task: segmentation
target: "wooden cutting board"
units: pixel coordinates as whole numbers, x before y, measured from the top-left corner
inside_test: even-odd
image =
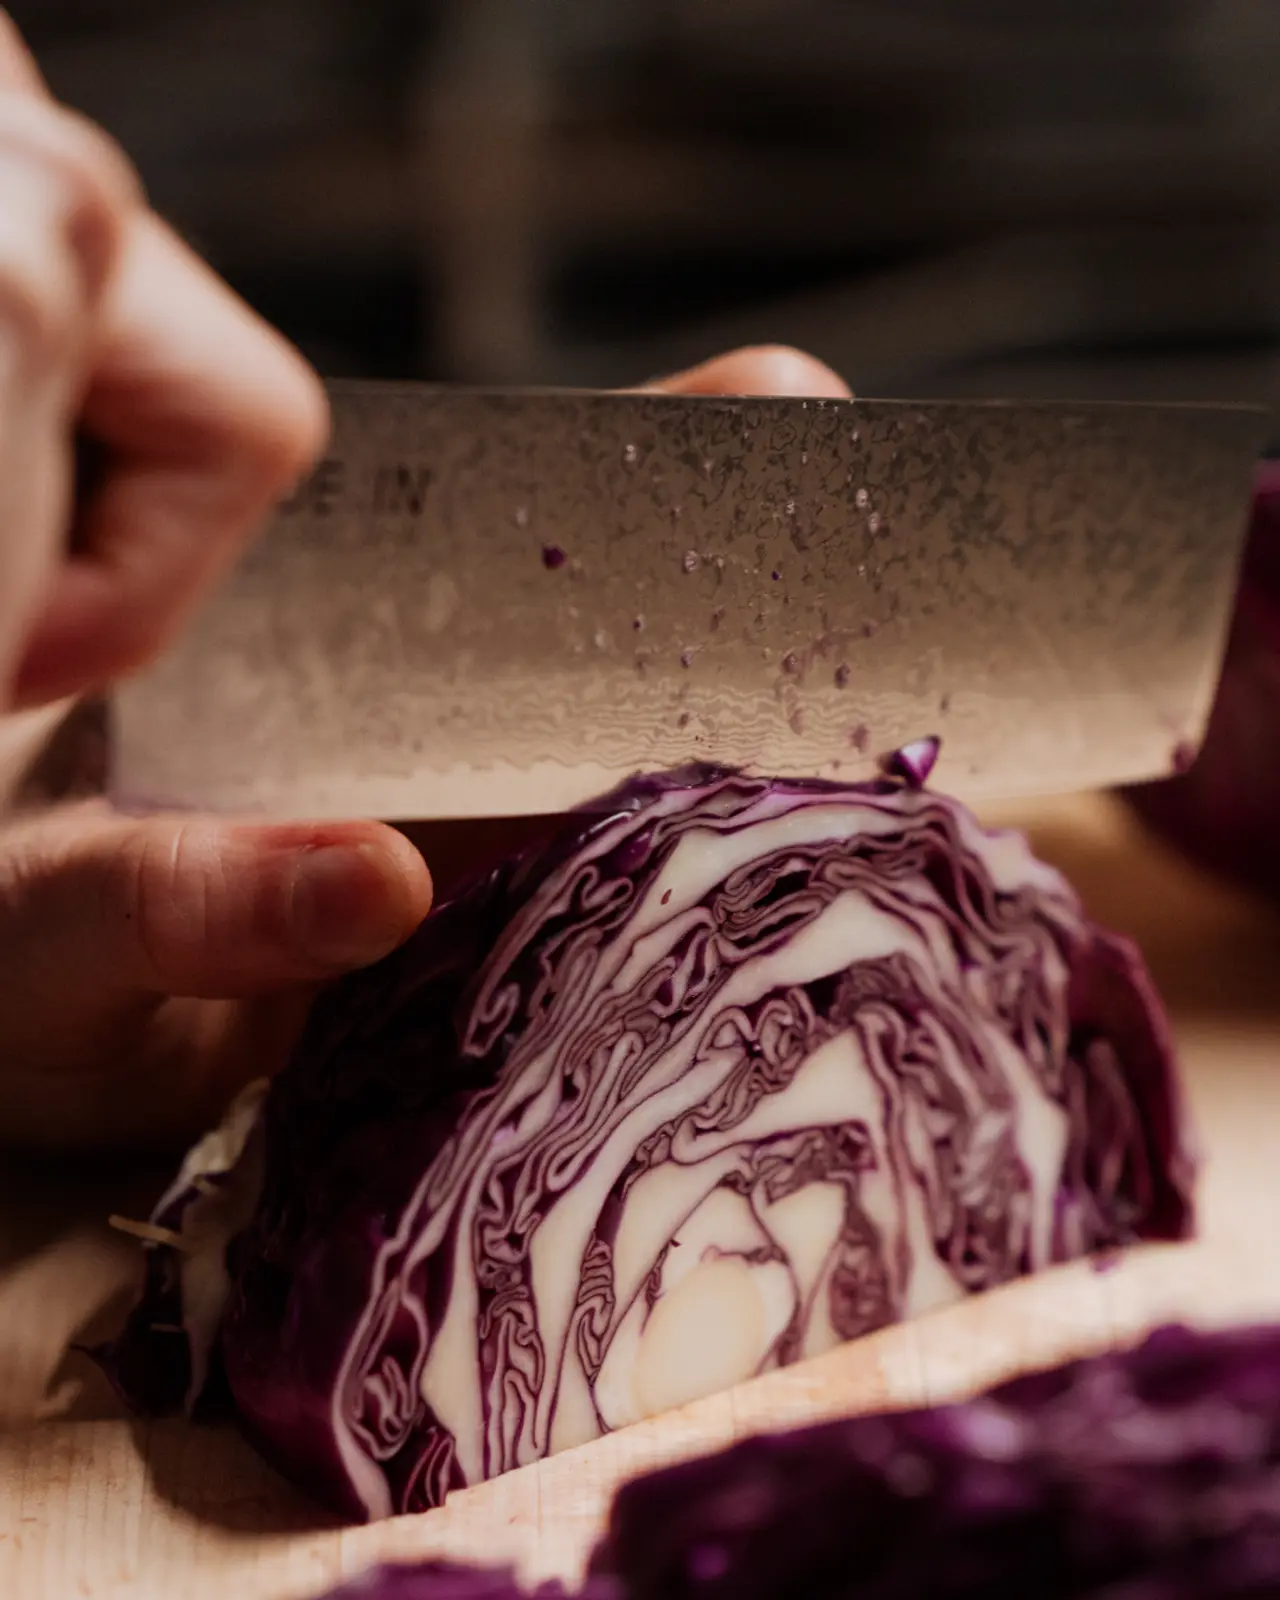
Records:
[[[1143,838],[1116,802],[1089,796],[1022,810],[1038,851],[1068,871],[1098,918],[1139,937],[1175,1019],[1193,1110],[1206,1154],[1198,1243],[1135,1252],[1104,1273],[1086,1265],[1064,1269],[880,1335],[467,1492],[432,1514],[349,1531],[327,1525],[229,1430],[134,1424],[120,1417],[87,1363],[61,1355],[68,1340],[110,1316],[137,1265],[130,1243],[100,1225],[109,1212],[143,1205],[156,1174],[54,1171],[47,1164],[0,1172],[0,1419],[10,1425],[0,1436],[0,1595],[23,1600],[302,1600],[381,1557],[442,1554],[488,1561],[511,1557],[530,1575],[575,1574],[595,1535],[615,1483],[655,1463],[717,1447],[744,1432],[851,1410],[950,1397],[1018,1370],[1127,1340],[1171,1317],[1213,1323],[1280,1315],[1280,916],[1197,876]]]

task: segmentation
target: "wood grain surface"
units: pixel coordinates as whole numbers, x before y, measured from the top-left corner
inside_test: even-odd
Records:
[[[529,1574],[575,1573],[590,1545],[614,1484],[649,1465],[718,1446],[746,1431],[857,1409],[955,1396],[1010,1372],[1123,1341],[1171,1317],[1211,1324],[1280,1314],[1280,916],[1187,870],[1143,837],[1115,801],[1091,796],[1048,803],[1010,818],[1028,826],[1038,851],[1068,871],[1096,916],[1139,937],[1174,1017],[1193,1111],[1205,1154],[1198,1242],[1133,1252],[1107,1272],[1079,1264],[884,1333],[456,1496],[441,1511],[355,1530],[333,1527],[276,1477],[230,1429],[195,1429],[178,1422],[142,1425],[121,1418],[92,1368],[65,1348],[117,1317],[138,1264],[131,1241],[110,1234],[99,1219],[145,1205],[161,1174],[8,1162],[0,1176],[0,1590],[6,1600],[302,1600],[380,1557],[443,1552],[487,1560],[511,1557]]]

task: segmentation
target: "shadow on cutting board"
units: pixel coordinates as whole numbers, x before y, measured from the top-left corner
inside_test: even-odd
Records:
[[[278,1475],[255,1451],[231,1423],[220,1421],[194,1426],[181,1419],[168,1419],[158,1422],[133,1421],[129,1428],[134,1447],[145,1463],[149,1487],[164,1502],[185,1515],[228,1534],[249,1537],[300,1534],[341,1528],[345,1524]]]

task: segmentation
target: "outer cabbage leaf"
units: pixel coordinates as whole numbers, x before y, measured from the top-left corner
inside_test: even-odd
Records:
[[[131,1401],[153,1410],[194,1400],[211,1372],[264,1453],[324,1500],[362,1518],[423,1509],[457,1488],[893,1321],[1090,1251],[1189,1231],[1191,1174],[1165,1022],[1134,949],[1088,923],[1068,885],[1012,834],[986,835],[964,809],[908,783],[773,783],[698,767],[625,786],[543,848],[503,863],[431,915],[403,950],[324,994],[225,1186],[247,1221],[212,1270],[194,1267],[214,1229],[188,1239],[185,1210],[208,1198],[190,1170],[171,1193],[142,1303],[103,1360]],[[190,1315],[188,1283],[221,1281],[227,1290],[219,1315]]]
[[[1280,894],[1280,632],[1280,461],[1265,465],[1260,474],[1242,576],[1219,684],[1201,752],[1187,770],[1174,778],[1128,790],[1130,802],[1153,828],[1193,859],[1217,873],[1274,896]]]
[[[1025,1595],[1044,1600],[1232,1600],[1280,1594],[1280,1328],[1262,1328],[1205,1335],[1168,1327],[1135,1349],[1019,1379],[965,1405],[833,1422],[786,1435],[753,1438],[710,1458],[683,1464],[623,1485],[594,1568],[617,1575],[628,1600],[910,1600]]]

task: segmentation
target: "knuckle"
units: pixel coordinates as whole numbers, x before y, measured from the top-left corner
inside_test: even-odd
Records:
[[[42,248],[39,239],[16,237],[23,220],[11,211],[7,223],[0,223],[0,322],[7,343],[28,368],[42,369],[59,360],[68,346],[79,318],[73,273],[52,248]]]
[[[269,425],[258,429],[252,443],[254,488],[260,497],[270,502],[289,491],[312,466],[323,448],[329,429],[328,407],[322,387],[301,361],[289,352],[288,359],[295,369],[286,390],[281,393]]]
[[[203,876],[196,868],[196,851],[189,824],[141,826],[120,837],[111,892],[117,920],[129,927],[145,971],[157,992],[168,989],[176,958],[202,929],[208,913]]]
[[[71,112],[61,111],[71,146],[69,157],[74,167],[72,204],[67,215],[66,235],[89,301],[96,302],[103,296],[126,246],[129,221],[143,208],[144,198],[136,172],[121,148],[104,130]]]
[[[814,359],[795,347],[781,344],[761,345],[745,353],[754,363],[761,381],[785,395],[812,379],[816,365]]]
[[[61,356],[105,291],[122,248],[126,220],[137,199],[137,187],[126,159],[109,137],[78,116],[51,104],[0,95],[0,312],[9,335],[31,359],[46,363]]]

